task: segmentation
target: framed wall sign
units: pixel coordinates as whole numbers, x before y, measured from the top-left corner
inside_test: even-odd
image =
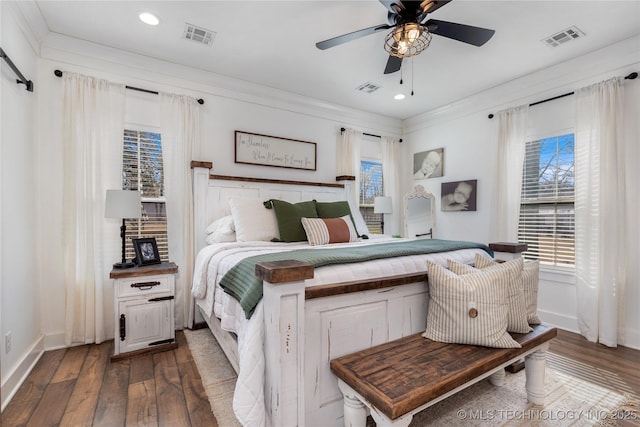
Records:
[[[235,163],[239,163],[268,166],[310,170],[316,171],[316,160],[317,148],[316,143],[304,141],[239,131],[235,131]]]

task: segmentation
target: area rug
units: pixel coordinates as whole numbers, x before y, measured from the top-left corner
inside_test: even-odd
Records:
[[[640,405],[637,396],[625,386],[615,373],[581,364],[548,352],[545,385],[547,394],[545,407],[527,404],[524,371],[513,374],[507,373],[503,387],[496,387],[484,380],[415,415],[410,427],[435,426],[557,426],[612,426],[621,425],[640,426]],[[236,375],[209,329],[194,330],[184,330],[192,354],[198,368],[214,414],[221,427],[233,427],[240,426],[233,413],[232,401]]]

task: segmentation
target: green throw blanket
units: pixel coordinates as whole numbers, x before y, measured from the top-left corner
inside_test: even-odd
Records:
[[[292,260],[307,262],[315,267],[319,267],[336,264],[356,263],[379,259],[451,251],[472,248],[479,248],[484,250],[493,257],[493,252],[484,244],[472,242],[431,239],[421,239],[417,240],[403,241],[360,246],[325,249],[304,249],[266,254],[245,258],[229,270],[221,280],[220,285],[225,291],[239,301],[245,313],[247,319],[250,318],[263,293],[263,281],[255,276],[255,264],[262,262]]]

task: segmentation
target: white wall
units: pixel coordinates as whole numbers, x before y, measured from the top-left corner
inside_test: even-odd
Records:
[[[36,203],[38,192],[35,163],[37,157],[36,136],[37,132],[36,109],[39,87],[36,80],[34,93],[26,91],[25,86],[16,84],[16,76],[3,60],[0,79],[1,103],[0,176],[1,196],[0,230],[1,242],[0,256],[1,320],[1,344],[0,357],[2,385],[2,409],[6,405],[16,386],[42,352],[40,317],[41,308],[37,298],[39,291],[37,272],[38,259],[47,254],[39,250],[40,239],[36,231],[37,216]],[[29,33],[20,15],[11,2],[0,2],[1,18],[1,46],[25,77],[32,80],[36,79],[37,57],[30,42]],[[11,349],[5,348],[5,335],[11,333]]]
[[[402,178],[404,192],[408,191],[418,182],[437,197],[435,238],[473,240],[487,242],[495,241],[490,230],[491,207],[495,196],[496,176],[497,119],[489,120],[487,115],[508,107],[530,103],[565,93],[614,76],[625,76],[634,71],[640,71],[639,50],[640,38],[636,37],[593,53],[515,80],[436,111],[428,112],[405,121],[403,156],[405,174]],[[543,321],[577,332],[575,281],[573,274],[555,270],[541,272],[539,310]],[[537,122],[535,129],[530,126],[529,136],[538,137],[547,132],[553,133],[568,129],[566,111],[575,109],[574,96],[531,107],[530,117]],[[469,179],[478,179],[477,212],[440,212],[440,183]],[[627,281],[625,324],[625,345],[640,349],[640,276],[636,262]],[[638,150],[640,106],[640,80],[628,80],[625,84],[625,127],[628,152],[640,161]],[[445,147],[444,177],[413,181],[411,174],[413,153],[440,147]],[[638,191],[629,202],[629,211],[638,214]],[[632,186],[640,184],[638,171],[634,170],[629,178]],[[627,235],[638,240],[638,226]]]
[[[43,41],[38,69],[38,79],[41,89],[38,105],[39,128],[42,136],[38,139],[38,186],[47,189],[38,200],[38,207],[48,215],[40,218],[42,223],[40,239],[49,256],[39,259],[40,276],[47,281],[41,292],[42,312],[42,328],[47,349],[63,346],[64,314],[64,297],[61,266],[62,254],[55,250],[61,240],[61,228],[46,225],[62,223],[62,164],[61,125],[62,81],[53,74],[55,69],[86,74],[142,88],[189,95],[206,100],[201,107],[202,146],[194,151],[194,160],[211,161],[214,166],[212,172],[216,174],[317,182],[335,182],[335,146],[341,127],[349,127],[376,134],[399,136],[401,125],[400,121],[327,104],[270,89],[248,87],[246,83],[239,85],[232,80],[196,70],[170,64],[59,36],[50,36]],[[317,171],[312,171],[234,164],[234,130],[239,130],[314,142],[317,144]],[[157,125],[157,117],[151,110],[156,97],[127,90],[128,120],[149,125]],[[105,291],[105,318],[107,337],[113,337],[113,316],[112,289]],[[116,233],[107,250],[113,251],[116,261],[121,241]],[[150,108],[142,114],[134,115],[135,105],[145,105]],[[252,91],[246,93],[235,89],[236,85]]]

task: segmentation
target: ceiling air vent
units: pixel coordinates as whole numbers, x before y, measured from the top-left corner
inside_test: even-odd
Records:
[[[366,93],[371,93],[381,88],[381,86],[375,84],[370,82],[368,82],[363,84],[356,88],[358,91]]]
[[[185,27],[184,36],[185,39],[194,41],[208,46],[212,45],[213,41],[215,37],[216,33],[210,30],[192,25],[193,24],[186,23]]]
[[[586,36],[584,35],[586,34],[576,27],[573,26],[553,35],[545,38],[541,41],[551,47],[557,47],[565,43],[578,38]]]

